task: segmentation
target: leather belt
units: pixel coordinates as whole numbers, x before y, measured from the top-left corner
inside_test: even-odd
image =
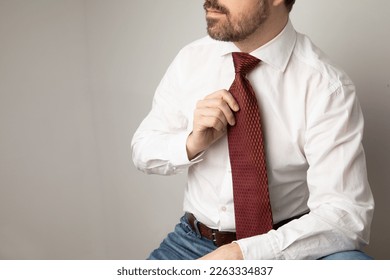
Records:
[[[189,224],[193,231],[205,238],[212,241],[218,247],[225,245],[237,240],[235,232],[221,231],[207,227],[207,226],[197,220],[195,216],[191,213],[186,213],[186,217]],[[278,223],[274,224],[273,229],[275,230],[291,221],[299,218],[308,213],[305,213],[300,215],[284,220]]]
[[[223,245],[228,244],[236,240],[237,240],[235,232],[221,231],[207,227],[207,226],[197,220],[195,216],[191,213],[186,213],[186,217],[189,224],[194,232],[195,232],[201,236],[214,242],[214,244],[218,247],[222,246]]]

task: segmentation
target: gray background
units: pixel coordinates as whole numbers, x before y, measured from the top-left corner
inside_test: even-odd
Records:
[[[136,170],[131,161],[130,141],[135,129],[150,109],[154,91],[167,67],[180,48],[192,41],[205,35],[203,1],[197,0],[0,0],[0,259],[143,259],[172,228],[180,216],[185,176],[171,177],[147,176]],[[307,34],[338,64],[348,72],[356,84],[366,121],[365,145],[370,179],[377,205],[372,231],[372,241],[367,251],[377,259],[389,259],[390,227],[387,215],[390,211],[389,194],[390,164],[390,41],[389,37],[390,17],[390,0],[326,0],[298,0],[291,17],[296,29]]]

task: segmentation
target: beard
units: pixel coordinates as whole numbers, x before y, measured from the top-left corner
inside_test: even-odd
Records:
[[[227,8],[219,4],[218,0],[205,0],[204,9],[213,9],[218,11],[224,15],[223,19],[222,17],[215,18],[206,16],[207,26],[207,31],[210,37],[216,40],[222,41],[237,42],[244,40],[254,33],[258,28],[262,26],[269,16],[269,3],[264,0],[259,0],[257,7],[246,12],[233,16]]]

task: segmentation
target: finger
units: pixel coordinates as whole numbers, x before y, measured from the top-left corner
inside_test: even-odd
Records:
[[[197,109],[211,109],[216,110],[213,112],[213,116],[218,116],[221,120],[224,119],[230,125],[235,125],[235,117],[230,107],[225,100],[221,99],[205,99],[200,101],[199,101],[197,105]]]
[[[217,109],[205,108],[203,109],[198,109],[195,114],[195,125],[198,126],[206,128],[213,128],[217,130],[218,131],[225,131],[228,123],[223,113],[219,110]]]
[[[226,90],[219,90],[205,97],[205,99],[221,99],[225,101],[233,111],[237,112],[239,110],[239,106],[237,102],[231,93]]]

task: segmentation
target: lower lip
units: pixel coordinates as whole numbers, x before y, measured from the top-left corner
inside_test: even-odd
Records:
[[[213,16],[217,15],[220,16],[225,14],[223,13],[218,11],[208,10],[207,13],[207,15],[212,15]]]

